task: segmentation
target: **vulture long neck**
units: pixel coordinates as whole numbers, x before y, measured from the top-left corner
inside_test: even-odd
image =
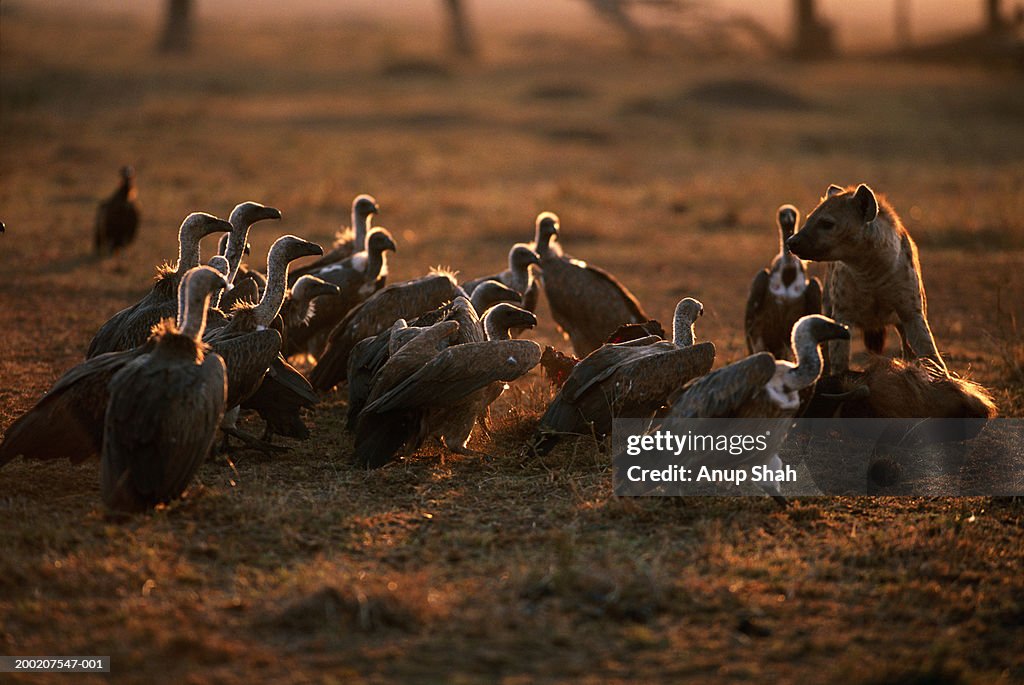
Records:
[[[676,346],[681,347],[691,347],[695,342],[694,322],[690,321],[688,317],[681,313],[675,315],[673,323],[673,341]]]
[[[797,365],[786,372],[786,386],[792,390],[801,390],[812,385],[818,380],[823,368],[823,361],[818,340],[805,333],[801,333],[798,329],[793,335],[793,347],[796,353]]]
[[[485,315],[483,321],[486,339],[490,341],[505,340],[510,340],[511,336],[508,327],[501,326],[495,319],[497,317],[490,315]]]
[[[207,310],[210,299],[210,292],[200,294],[197,290],[192,292],[186,292],[184,296],[179,295],[179,299],[185,302],[184,314],[179,308],[178,325],[180,333],[200,343],[205,329],[207,317]]]
[[[283,254],[272,250],[268,258],[267,284],[262,298],[253,311],[254,318],[259,326],[269,327],[279,312],[284,301],[287,288],[287,281],[288,269],[290,260]]]
[[[179,283],[186,272],[200,264],[200,237],[196,235],[188,226],[182,228],[179,234],[179,252],[177,265],[175,271],[175,275]]]
[[[370,217],[371,215],[357,206],[353,206],[352,215],[352,225],[354,233],[354,249],[357,251],[366,249],[366,237],[369,229]]]
[[[794,226],[784,223],[780,223],[779,226],[780,241],[779,250],[779,255],[786,255],[790,254],[790,250],[787,244],[787,240],[794,234]]]
[[[551,253],[550,242],[552,238],[552,234],[538,231],[536,239],[536,251],[539,256],[543,257]]]
[[[367,260],[364,275],[364,281],[367,282],[374,280],[380,275],[385,265],[385,254],[383,250],[367,250]]]
[[[233,282],[239,268],[244,251],[250,226],[248,224],[246,220],[235,217],[231,217],[232,229],[229,235],[225,256],[229,264],[229,269],[226,279],[230,285]]]

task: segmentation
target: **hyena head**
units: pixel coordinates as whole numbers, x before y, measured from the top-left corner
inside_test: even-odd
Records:
[[[859,254],[865,226],[877,217],[879,209],[875,194],[869,186],[861,184],[854,189],[831,185],[817,207],[810,213],[801,229],[792,237],[787,240],[787,245],[792,252],[801,258],[819,261],[830,261],[843,260]]]

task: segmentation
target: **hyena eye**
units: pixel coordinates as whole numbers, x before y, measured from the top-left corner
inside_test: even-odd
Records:
[[[823,218],[819,220],[819,227],[823,230],[830,230],[835,228],[836,223],[833,219]]]

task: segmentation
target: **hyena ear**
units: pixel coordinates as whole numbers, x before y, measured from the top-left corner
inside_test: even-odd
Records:
[[[854,202],[861,209],[864,222],[868,223],[872,221],[877,217],[878,211],[878,203],[873,191],[867,184],[860,184],[857,188],[854,197]]]
[[[830,198],[841,193],[845,192],[844,188],[836,184],[832,184],[827,188],[825,197]]]

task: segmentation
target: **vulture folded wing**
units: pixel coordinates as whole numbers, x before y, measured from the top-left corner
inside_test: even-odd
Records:
[[[774,375],[776,368],[775,358],[769,353],[761,352],[748,357],[695,380],[686,386],[682,394],[673,405],[669,416],[673,418],[728,418],[734,415],[735,411],[752,398]]]
[[[561,389],[562,397],[571,402],[576,401],[587,390],[613,375],[622,365],[642,357],[655,356],[676,348],[672,343],[664,343],[645,346],[633,344],[615,344],[605,345],[593,352],[576,365]],[[651,342],[657,343],[657,339],[651,338]]]
[[[228,407],[238,406],[254,394],[262,383],[270,365],[278,358],[282,340],[279,332],[273,329],[266,329],[240,334],[215,336],[210,342],[213,349],[222,359],[227,369],[229,390],[228,397]]]
[[[57,459],[66,457],[73,463],[79,463],[99,453],[102,445],[103,417],[109,396],[107,387],[112,377],[128,363],[152,347],[148,344],[130,351],[106,353],[89,359],[66,372],[36,404],[9,427],[0,446],[0,467],[19,455],[34,459]]]
[[[804,295],[804,315],[819,314],[823,313],[822,304],[822,285],[820,280],[816,276],[809,279]]]
[[[319,390],[326,391],[346,378],[349,353],[357,342],[381,333],[399,319],[412,320],[454,298],[457,287],[453,277],[446,273],[434,273],[418,279],[385,287],[351,310],[330,334],[327,347],[310,376],[313,386]]]
[[[752,281],[745,309],[744,328],[747,345],[748,353],[755,352],[754,342],[757,334],[754,329],[759,327],[759,315],[770,284],[770,272],[765,268],[757,274]]]
[[[539,363],[541,352],[540,347],[532,341],[510,340],[460,344],[446,349],[417,371],[400,382],[365,407],[364,413],[380,413],[398,409],[448,406],[461,400],[471,393],[497,381],[512,381],[523,375]]]

